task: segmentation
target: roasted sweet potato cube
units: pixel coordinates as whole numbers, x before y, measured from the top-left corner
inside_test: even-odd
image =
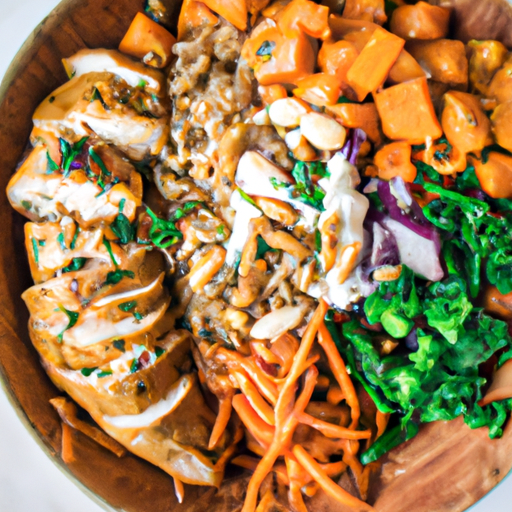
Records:
[[[352,65],[347,74],[347,83],[353,88],[357,95],[359,101],[364,100],[368,93],[375,91],[384,83],[391,68],[397,59],[405,44],[404,40],[379,27],[374,32],[372,36]]]
[[[409,41],[406,46],[406,50],[412,55],[424,70],[430,74],[432,79],[436,81],[449,84],[453,88],[466,90],[468,81],[468,61],[466,55],[465,45],[460,41],[442,39],[433,41]]]
[[[426,78],[420,78],[411,81],[396,85],[374,94],[375,103],[381,119],[383,130],[386,136],[393,140],[403,140],[413,144],[422,144],[428,137],[435,139],[441,137],[442,133],[441,127],[435,113],[429,93]]]
[[[393,12],[390,23],[390,29],[393,33],[406,40],[415,39],[426,40],[430,40],[442,38],[448,35],[450,15],[450,9],[432,5],[423,1],[421,1],[413,5],[404,5],[399,7]]]

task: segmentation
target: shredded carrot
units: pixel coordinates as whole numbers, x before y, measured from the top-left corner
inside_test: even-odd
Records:
[[[342,504],[347,506],[369,511],[374,511],[373,507],[353,496],[334,482],[322,469],[318,462],[309,455],[304,448],[299,445],[295,445],[292,451],[298,461],[306,470],[326,493]]]
[[[377,430],[376,439],[378,439],[385,431],[387,427],[389,421],[390,415],[390,413],[383,413],[377,409],[376,416],[376,420]]]
[[[238,370],[239,368],[243,369],[258,388],[260,392],[271,404],[275,405],[279,394],[276,385],[270,379],[256,364],[253,360],[245,357],[238,353],[221,347],[217,352],[217,356],[219,360],[225,362],[230,369]]]
[[[345,395],[338,385],[334,386],[330,386],[328,391],[327,394],[327,402],[333,405],[337,405],[338,404],[343,400],[345,399]]]
[[[255,512],[259,489],[263,481],[270,471],[276,460],[284,449],[288,449],[295,429],[298,423],[292,412],[294,405],[294,398],[301,369],[307,358],[315,340],[318,329],[329,307],[322,298],[303,336],[299,349],[294,358],[293,364],[288,375],[284,380],[275,409],[275,421],[276,425],[272,443],[258,465],[249,483],[242,512]]]
[[[173,477],[176,497],[179,503],[183,503],[184,498],[185,494],[185,491],[183,483],[178,479],[175,477]]]
[[[227,396],[219,401],[219,410],[210,438],[208,448],[209,450],[213,450],[217,445],[219,441],[227,426],[231,416],[232,406],[232,396]]]
[[[338,350],[335,345],[331,335],[323,321],[319,329],[319,343],[323,349],[327,356],[331,370],[341,389],[351,410],[351,420],[350,429],[355,429],[359,421],[360,413],[360,406],[354,386],[347,371],[346,366]]]
[[[248,399],[242,394],[238,394],[233,397],[232,404],[243,424],[256,440],[259,443],[264,447],[268,447],[272,442],[274,437],[274,428],[261,419],[261,418],[252,407]]]
[[[288,496],[290,507],[297,512],[308,512],[303,499],[301,491],[301,487],[305,484],[303,483],[304,475],[304,470],[294,458],[289,457],[285,457],[285,461],[290,481]]]
[[[239,371],[234,371],[230,373],[234,376],[238,383],[242,392],[258,415],[267,423],[273,426],[275,423],[274,412],[270,405],[265,401],[256,388],[243,372]]]
[[[62,424],[62,438],[61,457],[64,463],[69,464],[75,462],[75,457],[73,452],[72,441],[72,428],[64,422]]]
[[[239,425],[234,434],[231,444],[226,448],[217,461],[213,467],[214,471],[224,471],[226,464],[233,456],[238,448],[238,443],[243,439],[244,435],[244,431],[242,425]]]
[[[307,425],[318,430],[327,437],[332,438],[340,438],[357,440],[362,439],[369,439],[371,436],[371,430],[358,431],[332,424],[314,417],[306,413],[300,413],[296,416],[299,422]]]

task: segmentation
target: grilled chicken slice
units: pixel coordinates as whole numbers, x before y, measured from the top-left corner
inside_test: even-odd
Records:
[[[46,361],[42,363],[55,384],[69,394],[77,403],[88,411],[92,417],[108,434],[135,454],[158,466],[171,475],[189,484],[219,486],[223,476],[225,463],[214,464],[231,441],[231,434],[227,430],[214,452],[208,452],[208,441],[216,416],[207,406],[201,393],[196,374],[190,373],[191,363],[189,356],[190,340],[187,331],[175,331],[159,341],[159,356],[151,350],[139,351],[128,351],[118,359],[110,363],[112,374],[97,371],[85,377],[81,372],[61,368]],[[139,365],[134,368],[134,360]]]
[[[143,87],[143,80],[140,87],[133,87],[117,74],[105,72],[92,72],[76,76],[56,90],[41,103],[34,113],[33,121],[36,128],[74,141],[82,137],[94,133],[106,142],[114,144],[135,160],[141,160],[147,156],[159,154],[167,141],[169,117],[166,101]]]
[[[135,168],[120,156],[120,152],[109,146],[96,144],[93,148],[111,175],[105,178],[96,168],[95,162],[90,163],[90,174],[84,167],[66,172],[60,170],[52,171],[49,167],[47,150],[44,145],[38,145],[32,151],[11,179],[7,188],[7,196],[12,206],[20,213],[33,221],[47,220],[57,222],[68,216],[77,221],[83,229],[103,222],[110,223],[118,216],[123,199],[123,214],[132,222],[135,217],[136,208],[141,205],[142,193],[142,180]],[[102,187],[99,178],[104,182]],[[90,156],[85,157],[90,161]],[[94,173],[95,168],[98,174]]]
[[[166,313],[170,298],[162,285],[164,262],[160,253],[150,252],[134,244],[129,244],[120,260],[124,264],[113,271],[112,263],[99,260],[89,260],[82,270],[65,273],[44,283],[29,288],[22,296],[31,314],[29,325],[32,341],[43,357],[52,363],[76,369],[99,367],[118,357],[121,352],[119,340],[123,340],[122,348],[127,351],[131,346],[151,343],[170,328]]]

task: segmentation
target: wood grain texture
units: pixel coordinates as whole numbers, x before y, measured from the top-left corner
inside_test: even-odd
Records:
[[[60,60],[85,47],[116,47],[135,14],[143,8],[143,0],[65,0],[36,30],[17,56],[0,87],[0,190],[3,195],[0,204],[0,223],[3,242],[0,247],[0,375],[8,393],[31,427],[47,448],[49,454],[59,462],[61,433],[60,420],[47,400],[59,394],[44,372],[27,334],[28,315],[19,295],[32,284],[23,247],[23,219],[10,208],[4,193],[7,183],[24,153],[31,128],[32,113],[41,100],[67,79]],[[396,450],[386,459],[382,473],[375,478],[371,489],[377,512],[459,512],[479,499],[510,471],[512,464],[512,427],[510,422],[503,440],[489,441],[484,430],[472,432],[461,421],[431,425],[423,429],[419,437]],[[119,459],[76,431],[72,443],[76,461],[67,468],[77,479],[115,509],[131,512],[231,512],[239,510],[247,480],[243,475],[227,479],[221,491],[187,486],[185,504],[178,505],[174,496],[172,479],[157,468],[133,456]],[[440,4],[454,6],[454,27],[459,37],[497,37],[512,47],[512,9],[502,0],[440,0]],[[320,494],[311,501],[311,511],[344,510]],[[430,495],[418,503],[417,484],[422,478],[430,482]],[[167,4],[176,22],[180,1],[168,0]],[[462,456],[467,463],[457,469],[455,462]],[[416,462],[413,466],[407,463],[412,457]]]

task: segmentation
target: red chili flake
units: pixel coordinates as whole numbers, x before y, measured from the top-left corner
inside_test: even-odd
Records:
[[[148,351],[144,351],[140,356],[138,360],[138,365],[139,369],[144,369],[150,366],[151,356],[149,352]]]
[[[256,363],[264,372],[271,376],[276,377],[277,375],[277,369],[276,365],[267,363],[261,356],[257,355],[255,357]]]

